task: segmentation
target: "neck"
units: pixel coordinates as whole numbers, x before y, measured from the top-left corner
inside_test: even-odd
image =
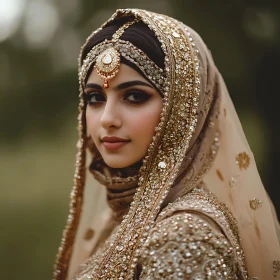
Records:
[[[92,164],[90,170],[93,175],[100,183],[106,187],[107,191],[107,200],[109,205],[113,212],[114,218],[117,221],[121,221],[124,215],[128,212],[130,205],[132,201],[137,188],[138,180],[139,164],[129,167],[121,169],[115,169],[104,166],[103,165],[103,169],[96,170]]]

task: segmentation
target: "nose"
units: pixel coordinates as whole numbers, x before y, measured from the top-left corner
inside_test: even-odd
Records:
[[[106,104],[104,107],[104,109],[100,120],[101,124],[102,127],[106,129],[113,128],[117,128],[121,127],[122,123],[120,115],[120,107],[119,109],[116,103],[115,105],[116,102],[108,100],[107,100]]]

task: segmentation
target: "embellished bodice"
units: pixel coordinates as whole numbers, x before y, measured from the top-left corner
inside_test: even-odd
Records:
[[[135,279],[243,279],[247,279],[244,255],[241,249],[238,231],[235,220],[229,211],[223,204],[219,203],[215,197],[203,188],[197,188],[173,202],[168,204],[160,213],[153,228],[148,232],[146,232],[147,239],[144,245],[141,249],[139,262],[135,267]],[[119,229],[117,225],[105,243],[101,244],[96,252],[83,264],[80,267],[74,278],[76,280],[97,279],[94,275],[104,251],[106,247],[110,245],[115,233]],[[119,251],[123,248],[117,248]]]

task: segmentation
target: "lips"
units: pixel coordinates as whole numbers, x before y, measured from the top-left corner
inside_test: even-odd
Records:
[[[129,142],[129,140],[120,138],[119,137],[111,136],[113,137],[106,136],[101,139],[103,143],[104,142],[108,142],[112,143],[117,142]]]
[[[113,136],[111,137],[106,136],[101,139],[101,140],[105,148],[109,150],[117,150],[123,147],[129,143],[131,141],[129,140]]]

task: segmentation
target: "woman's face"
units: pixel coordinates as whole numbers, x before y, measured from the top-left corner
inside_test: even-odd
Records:
[[[109,88],[105,89],[103,87],[104,80],[97,74],[96,70],[92,70],[86,85],[84,97],[87,103],[86,114],[86,118],[88,131],[103,159],[107,165],[113,168],[122,168],[130,166],[142,160],[146,154],[149,145],[155,132],[155,128],[159,121],[163,102],[162,98],[156,89],[142,76],[132,68],[122,63],[118,73],[112,80],[109,80]]]

